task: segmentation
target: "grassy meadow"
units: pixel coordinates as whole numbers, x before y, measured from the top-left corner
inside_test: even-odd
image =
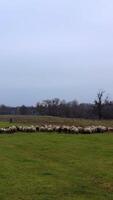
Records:
[[[106,134],[82,135],[76,135],[44,133],[33,133],[31,134],[20,133],[12,135],[0,135],[0,200],[62,200],[113,200],[113,133]],[[39,123],[49,123],[52,121],[55,123],[63,123],[66,119],[67,124],[80,122],[82,126],[89,125],[92,121],[82,120],[74,120],[72,121],[67,119],[55,118],[50,117],[50,118],[44,117],[46,118],[37,118],[38,122],[34,122],[34,118],[32,118],[31,124]],[[0,125],[1,127],[5,127],[10,125],[6,119],[5,115],[5,120],[1,120]],[[14,124],[18,124],[22,123],[22,118],[20,115],[21,120],[15,120]],[[112,125],[113,121],[105,121],[106,124]],[[23,119],[23,124],[29,123],[27,118],[25,122]],[[99,123],[97,120],[93,123]],[[104,124],[104,121],[100,122]]]

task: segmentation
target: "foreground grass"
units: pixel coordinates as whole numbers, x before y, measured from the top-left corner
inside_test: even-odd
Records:
[[[5,135],[0,135],[0,199],[3,200],[49,200],[108,200],[113,200],[113,134],[97,135],[68,135],[46,134],[39,134],[27,134]]]

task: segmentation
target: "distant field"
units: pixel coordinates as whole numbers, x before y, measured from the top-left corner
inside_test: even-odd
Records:
[[[10,118],[12,118],[14,122],[14,124],[33,125],[32,124],[36,125],[34,124],[38,124],[41,125],[45,124],[68,125],[82,126],[99,125],[109,126],[113,126],[113,120],[104,120],[100,121],[96,120],[92,120],[76,119],[62,118],[58,117],[54,117],[42,116],[43,117],[39,116],[21,116],[11,115],[13,116],[9,115],[0,115],[0,121],[1,126],[7,125],[7,126],[11,125],[8,123]]]
[[[0,199],[3,200],[49,200],[113,200],[113,134],[93,135],[68,135],[46,134],[35,134],[26,134],[4,135],[0,135]]]

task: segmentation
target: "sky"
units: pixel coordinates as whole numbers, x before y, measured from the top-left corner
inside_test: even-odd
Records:
[[[67,0],[9,0],[0,0],[0,104],[11,105],[9,106],[24,105],[34,105],[40,100],[57,97],[69,101],[75,99],[80,102],[93,102],[98,91],[102,88],[113,100],[113,90],[112,86],[113,82],[113,0]]]

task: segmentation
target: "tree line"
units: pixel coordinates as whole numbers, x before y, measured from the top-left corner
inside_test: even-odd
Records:
[[[97,96],[94,101],[94,103],[80,103],[75,100],[71,101],[60,100],[59,98],[49,99],[41,101],[43,102],[38,102],[34,107],[32,106],[30,107],[23,105],[19,107],[10,107],[3,105],[0,106],[0,114],[3,115],[7,115],[9,114],[14,115],[38,115],[45,116],[43,115],[50,116],[55,116],[72,118],[76,118],[95,119],[113,119],[113,101],[110,101],[108,97],[106,96],[104,91],[99,91],[97,94]]]

